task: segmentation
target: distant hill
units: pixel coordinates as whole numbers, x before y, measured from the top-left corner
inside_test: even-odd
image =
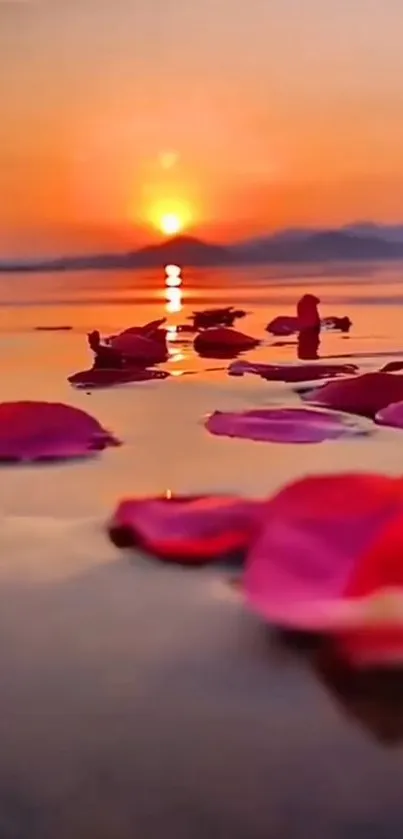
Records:
[[[244,253],[261,252],[266,248],[274,245],[291,244],[304,241],[317,233],[325,232],[321,229],[311,228],[291,228],[278,231],[274,233],[267,234],[237,243],[232,248],[233,252],[241,255]]]
[[[204,266],[222,264],[228,262],[231,258],[230,251],[225,247],[207,243],[196,238],[184,236],[178,236],[157,245],[145,247],[137,251],[135,255],[136,260],[139,265],[144,266],[158,267],[171,262],[175,264],[194,266]]]
[[[299,261],[354,260],[378,260],[403,258],[403,245],[387,242],[374,237],[359,236],[340,231],[329,231],[316,234],[300,242],[293,245],[294,257]]]
[[[304,262],[399,259],[403,257],[403,243],[387,241],[375,236],[358,235],[344,230],[332,230],[316,232],[299,230],[282,233],[234,246],[234,253],[241,261],[260,262]]]
[[[225,247],[205,242],[197,238],[182,236],[171,238],[162,243],[123,253],[98,254],[37,261],[0,261],[0,272],[27,272],[89,270],[160,268],[169,263],[192,267],[202,267],[241,264],[346,261],[361,260],[374,261],[403,259],[403,226],[385,226],[389,235],[382,236],[383,226],[367,222],[354,224],[335,230],[293,229],[257,238]],[[401,240],[398,234],[401,228]]]
[[[403,224],[397,224],[391,225],[383,224],[379,224],[369,221],[365,221],[363,222],[356,222],[345,226],[343,230],[358,236],[375,237],[386,241],[398,243],[403,243]]]
[[[98,254],[82,256],[65,257],[34,262],[0,262],[0,271],[15,272],[28,272],[86,270],[129,269],[135,270],[146,267],[162,267],[169,263],[174,263],[183,266],[201,267],[224,264],[232,261],[231,252],[225,247],[204,242],[196,238],[184,236],[178,236],[158,244],[142,248],[138,250],[119,254]]]

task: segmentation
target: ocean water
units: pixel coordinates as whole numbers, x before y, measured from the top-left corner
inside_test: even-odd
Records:
[[[247,377],[235,379],[226,376],[226,362],[199,359],[175,330],[193,308],[233,303],[249,311],[239,328],[266,340],[255,356],[266,361],[295,360],[295,343],[273,341],[264,332],[265,324],[278,313],[292,314],[299,295],[312,290],[320,297],[322,314],[350,315],[354,325],[349,337],[325,333],[320,350],[322,357],[354,359],[364,370],[377,369],[390,358],[403,356],[403,266],[256,269],[233,272],[184,272],[181,294],[168,294],[161,274],[120,273],[0,276],[0,378],[2,399],[55,399],[85,408],[120,437],[124,445],[87,462],[36,467],[6,467],[0,470],[0,738],[0,839],[108,839],[159,838],[191,839],[278,839],[388,839],[402,831],[402,684],[375,691],[315,658],[284,647],[251,615],[221,569],[190,572],[162,566],[142,556],[121,554],[106,538],[106,524],[119,498],[133,494],[232,490],[251,496],[264,496],[304,474],[362,469],[401,474],[403,466],[402,432],[380,429],[367,439],[339,441],[316,446],[277,446],[209,437],[202,422],[211,410],[298,403],[292,388]],[[164,315],[170,330],[170,379],[85,394],[71,389],[66,376],[91,364],[84,333],[97,327],[105,334]],[[72,325],[70,332],[37,332],[36,326]]]

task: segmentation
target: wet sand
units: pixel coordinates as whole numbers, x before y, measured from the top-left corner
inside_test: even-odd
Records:
[[[272,633],[246,611],[241,598],[223,569],[192,571],[166,567],[138,555],[120,553],[107,540],[104,526],[118,498],[129,494],[229,490],[253,496],[265,495],[304,473],[365,469],[400,474],[403,466],[402,433],[381,429],[368,439],[331,442],[315,446],[281,446],[212,438],[203,428],[203,417],[212,410],[298,403],[291,387],[263,382],[254,377],[228,378],[224,371],[206,372],[207,367],[227,365],[195,358],[187,347],[174,342],[168,369],[179,374],[170,379],[87,394],[71,390],[65,377],[89,363],[83,333],[87,325],[98,325],[97,312],[82,303],[71,309],[72,333],[34,333],[34,324],[69,322],[69,317],[42,303],[36,307],[3,307],[0,366],[2,399],[43,398],[66,401],[90,411],[126,443],[93,460],[64,466],[3,468],[0,473],[0,657],[2,680],[0,699],[0,839],[68,839],[86,837],[93,839],[158,839],[163,834],[176,839],[255,839],[280,838],[389,839],[403,829],[401,753],[399,747],[403,690],[390,710],[389,696],[373,697],[357,689],[352,697],[342,693],[339,679],[331,686],[312,658],[278,644]],[[400,311],[394,303],[344,305],[328,303],[324,314],[351,314],[355,326],[351,339],[326,334],[320,347],[324,355],[352,354],[367,369],[377,369],[399,348]],[[102,313],[111,330],[161,314],[161,301],[138,304],[135,315],[110,305]],[[272,314],[267,295],[240,328],[258,335]],[[255,357],[269,361],[294,359],[295,347],[265,347]]]

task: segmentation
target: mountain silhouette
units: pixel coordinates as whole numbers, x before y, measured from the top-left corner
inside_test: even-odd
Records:
[[[345,226],[343,230],[358,236],[375,237],[391,242],[403,243],[403,224],[379,224],[369,221],[363,221],[361,222],[356,222]]]
[[[403,225],[401,239],[399,239],[399,225],[388,227],[388,236],[382,237],[382,227],[371,223],[358,223],[341,229],[329,230],[296,229],[277,233],[226,246],[213,244],[188,236],[174,237],[156,245],[152,245],[124,253],[109,253],[57,258],[38,261],[0,261],[0,272],[24,272],[90,270],[161,268],[170,263],[178,264],[183,267],[207,267],[240,264],[289,263],[310,263],[332,261],[375,261],[403,259]]]
[[[345,260],[372,260],[395,259],[403,257],[403,244],[389,242],[373,237],[359,236],[341,231],[328,231],[315,234],[304,240],[294,243],[292,247],[286,245],[285,250],[289,253],[292,249],[294,258],[298,261]]]
[[[235,246],[234,251],[239,260],[258,263],[273,262],[308,262],[366,260],[383,260],[403,258],[403,243],[387,241],[377,236],[370,236],[358,235],[342,230],[313,231],[293,230],[243,243]]]
[[[178,264],[182,267],[210,266],[223,264],[233,261],[230,251],[225,247],[208,243],[196,238],[185,236],[177,236],[156,245],[151,245],[137,250],[119,254],[95,254],[91,255],[67,257],[31,262],[26,261],[22,262],[12,261],[0,263],[0,271],[16,272],[25,271],[35,272],[42,271],[97,270],[116,269],[138,269],[146,267],[160,268],[169,263]]]
[[[230,253],[228,249],[222,246],[207,243],[197,238],[186,236],[177,236],[157,245],[149,246],[142,248],[136,252],[135,257],[139,265],[149,267],[158,267],[169,262],[183,266],[187,265],[192,266],[215,265],[225,263],[230,260]]]

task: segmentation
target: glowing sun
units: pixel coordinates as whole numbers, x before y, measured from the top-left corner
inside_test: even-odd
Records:
[[[184,225],[183,221],[180,216],[174,213],[170,213],[162,216],[159,223],[159,226],[162,233],[167,236],[173,236],[179,234],[183,229]]]

